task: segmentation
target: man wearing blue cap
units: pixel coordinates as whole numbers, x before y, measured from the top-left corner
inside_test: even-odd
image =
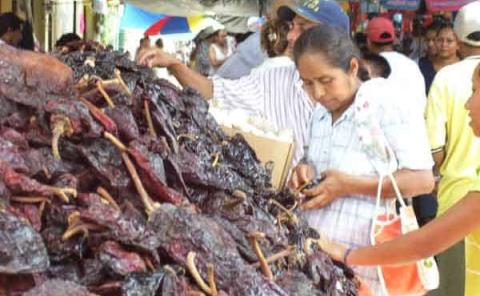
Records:
[[[320,22],[325,23],[336,23],[335,18],[342,20],[345,28],[349,28],[349,21],[345,14],[340,10],[334,1],[330,2],[326,1],[313,1],[300,5],[289,5],[295,0],[267,0],[267,19],[275,19],[279,17],[284,20],[292,21],[295,15],[297,14],[316,24]],[[260,43],[260,38],[261,32],[256,32],[240,43],[232,56],[217,70],[215,74],[223,78],[233,79],[237,79],[249,74],[253,68],[260,66],[267,58],[266,54]],[[279,16],[277,16],[278,8],[285,6]],[[317,12],[325,14],[320,18],[315,15]],[[327,8],[326,5],[332,5],[332,8]],[[313,6],[313,10],[308,8]]]
[[[278,10],[278,15],[280,19],[292,22],[293,26],[297,25],[298,30],[292,29],[289,35],[289,46],[292,46],[301,33],[306,30],[310,23],[319,24],[326,24],[337,28],[347,33],[350,31],[350,22],[348,17],[340,8],[336,1],[330,0],[304,0],[301,5],[290,3],[280,7]]]
[[[278,129],[293,129],[295,144],[295,151],[292,165],[296,164],[303,155],[303,148],[308,136],[307,132],[313,105],[308,96],[304,91],[298,73],[293,62],[288,65],[265,69],[254,69],[251,74],[236,80],[224,79],[215,75],[209,79],[191,70],[177,59],[157,49],[152,49],[143,53],[139,60],[141,64],[152,66],[167,67],[183,86],[196,89],[207,99],[213,98],[219,101],[222,106],[228,110],[236,110],[240,109],[252,115],[262,116],[271,122]],[[306,0],[299,3],[282,6],[277,10],[280,18],[293,22],[288,36],[289,48],[293,48],[293,44],[302,32],[319,24],[328,24],[346,32],[349,32],[349,19],[336,2],[329,0]]]

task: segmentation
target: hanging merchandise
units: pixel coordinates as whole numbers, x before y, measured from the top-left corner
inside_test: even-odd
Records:
[[[463,6],[471,2],[476,1],[474,0],[426,0],[427,9],[432,12],[439,11],[456,11],[460,9]]]
[[[381,4],[384,8],[394,10],[417,10],[420,4],[420,0],[381,0]]]
[[[370,1],[362,1],[360,2],[361,12],[364,13],[376,13],[380,12],[381,8],[380,9],[380,4],[378,1],[372,0],[368,0]]]
[[[103,14],[98,13],[97,18],[97,31],[98,35],[97,40],[106,45],[111,45],[115,48],[119,48],[120,20],[124,10],[123,6],[119,0],[111,0],[107,2],[107,13]]]
[[[96,13],[105,15],[106,14],[108,13],[108,1],[106,0],[94,0],[93,4],[93,8]]]

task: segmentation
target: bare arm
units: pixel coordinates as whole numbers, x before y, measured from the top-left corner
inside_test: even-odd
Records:
[[[411,197],[432,192],[434,185],[434,180],[432,172],[429,170],[416,170],[402,169],[397,171],[393,174],[402,195],[406,197]],[[348,175],[345,179],[345,183],[346,195],[362,195],[375,197],[377,193],[378,182],[378,178]],[[391,180],[389,178],[385,178],[383,182],[382,191],[382,197],[387,198],[391,198],[396,196]]]
[[[440,253],[462,239],[467,235],[480,227],[480,220],[478,216],[480,212],[480,192],[470,192],[462,200],[443,215],[416,231],[412,232],[392,241],[376,246],[357,249],[351,252],[347,259],[348,264],[355,265],[387,265],[400,264],[414,261]]]
[[[184,87],[190,87],[196,90],[207,99],[211,99],[213,96],[213,84],[211,80],[189,68],[174,57],[165,53],[159,49],[149,49],[141,53],[139,57],[139,64],[147,65],[150,67],[167,67],[180,83]]]
[[[168,68],[180,83],[184,87],[190,87],[196,90],[204,97],[208,100],[213,97],[213,84],[211,80],[189,68],[181,62],[178,62],[168,67]]]
[[[439,253],[447,249],[470,233],[480,228],[480,219],[477,218],[480,211],[480,192],[469,192],[467,196],[449,210],[443,215],[417,230],[409,233],[391,241],[374,246],[365,247],[352,250],[346,259],[348,265],[398,265],[416,261]],[[321,248],[328,253],[335,259],[339,261],[344,260],[346,250],[345,246],[326,240],[324,237],[320,242]]]

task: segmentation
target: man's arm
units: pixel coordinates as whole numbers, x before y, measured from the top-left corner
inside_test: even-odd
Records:
[[[150,67],[167,67],[183,87],[190,87],[198,91],[201,95],[207,99],[211,99],[213,96],[213,84],[211,80],[189,68],[176,58],[156,48],[143,51],[139,57],[139,64],[146,65]]]

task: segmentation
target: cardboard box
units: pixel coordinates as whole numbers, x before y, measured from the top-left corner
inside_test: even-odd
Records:
[[[294,152],[294,143],[281,141],[259,136],[251,133],[242,131],[239,129],[222,126],[222,128],[227,135],[232,136],[238,133],[242,135],[256,153],[259,160],[264,164],[268,162],[273,162],[272,181],[273,188],[279,189],[283,187],[286,183]]]

